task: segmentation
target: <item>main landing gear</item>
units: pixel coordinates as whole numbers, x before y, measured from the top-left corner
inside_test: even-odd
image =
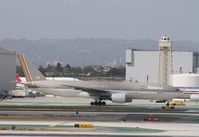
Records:
[[[94,101],[96,102],[91,102],[90,105],[91,105],[102,106],[100,105],[105,106],[106,104],[106,102],[102,101],[104,102],[100,101]]]

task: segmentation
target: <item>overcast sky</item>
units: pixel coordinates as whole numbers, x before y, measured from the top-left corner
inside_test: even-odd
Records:
[[[153,39],[157,40],[161,35],[168,34],[175,40],[185,40],[199,42],[199,0],[0,0],[0,39],[13,38],[17,38],[37,39],[44,38],[106,38],[129,39]]]

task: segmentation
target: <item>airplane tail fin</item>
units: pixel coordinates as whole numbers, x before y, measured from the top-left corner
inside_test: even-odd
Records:
[[[16,83],[21,83],[22,80],[20,78],[18,74],[16,74]]]
[[[24,54],[17,54],[17,57],[18,59],[23,72],[28,83],[32,83],[33,81],[37,81],[46,80],[45,76],[38,70],[36,66],[32,64],[32,62],[28,60]]]

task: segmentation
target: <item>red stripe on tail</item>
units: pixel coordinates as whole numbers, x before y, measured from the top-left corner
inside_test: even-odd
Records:
[[[22,81],[19,76],[20,75],[16,74],[16,83],[20,83]]]

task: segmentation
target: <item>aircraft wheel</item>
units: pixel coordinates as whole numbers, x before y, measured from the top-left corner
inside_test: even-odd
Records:
[[[90,105],[94,105],[94,102],[91,102]]]
[[[91,102],[90,105],[94,105],[99,106],[103,105],[104,107],[106,104],[106,102],[96,101],[95,102]]]
[[[102,104],[102,102],[100,101],[96,103],[98,104],[97,105],[101,106]]]

